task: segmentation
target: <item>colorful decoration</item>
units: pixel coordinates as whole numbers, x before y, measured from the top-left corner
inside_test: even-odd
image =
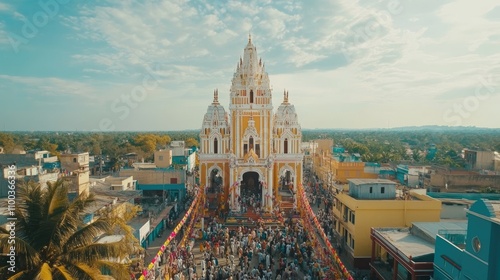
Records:
[[[334,275],[336,280],[338,275],[341,272],[343,276],[349,280],[353,280],[353,278],[350,274],[347,269],[343,264],[335,250],[329,241],[310,205],[305,194],[302,184],[298,184],[298,196],[301,203],[303,207],[300,212],[302,217],[307,231],[312,232],[318,231],[320,235],[328,250],[324,250],[323,246],[313,237],[313,244],[316,246],[315,251],[318,252],[319,258],[324,266],[328,266],[330,272]],[[334,268],[331,264],[330,260],[335,260],[335,264],[338,268]]]
[[[199,206],[199,204],[202,204],[201,195],[205,191],[205,187],[203,187],[198,190],[197,194],[190,207],[183,217],[179,223],[171,233],[164,243],[161,247],[159,251],[156,255],[151,262],[143,272],[143,273],[139,279],[141,280],[145,280],[148,275],[153,269],[156,262],[161,256],[164,252],[166,248],[170,243],[177,235],[180,230],[190,216]],[[187,233],[189,233],[191,228],[188,228]],[[192,228],[193,224],[191,221],[190,227]],[[192,219],[193,221],[197,219]]]

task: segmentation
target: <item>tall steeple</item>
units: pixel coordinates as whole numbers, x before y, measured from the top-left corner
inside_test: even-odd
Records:
[[[258,56],[256,47],[253,44],[250,32],[248,36],[248,41],[244,49],[243,55],[240,59],[233,77],[231,91],[230,109],[236,108],[244,108],[249,109],[249,104],[259,104],[264,105],[267,110],[272,107],[272,100],[271,89],[268,75],[265,71],[264,63],[262,61]]]

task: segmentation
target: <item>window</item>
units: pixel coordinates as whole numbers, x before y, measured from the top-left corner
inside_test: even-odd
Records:
[[[250,137],[249,140],[249,149],[253,149],[254,147],[254,141],[253,137]]]
[[[289,139],[285,138],[284,143],[284,153],[287,154],[288,152],[288,140]]]
[[[350,222],[353,224],[355,224],[355,213],[353,212],[351,212]]]
[[[250,103],[254,103],[254,95],[253,90],[250,90]]]
[[[244,155],[247,154],[248,150],[248,144],[244,144]]]
[[[218,140],[216,137],[214,140],[213,146],[214,144],[213,150],[216,155],[218,152]]]
[[[170,178],[170,184],[177,184],[177,178]]]
[[[77,162],[77,159],[75,158],[73,158],[73,162]]]
[[[373,187],[370,187],[369,189],[369,193],[372,193],[373,191]]]
[[[354,247],[355,243],[354,239],[351,239],[350,243],[350,247],[353,249],[355,249],[355,245]]]
[[[255,144],[255,150],[256,154],[260,157],[260,145],[259,144]]]
[[[381,187],[381,193],[385,193],[385,187]]]

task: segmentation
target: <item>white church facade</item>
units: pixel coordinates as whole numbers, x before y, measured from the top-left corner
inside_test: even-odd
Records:
[[[303,169],[303,155],[301,149],[301,130],[295,108],[288,100],[288,92],[284,92],[283,101],[274,113],[273,111],[272,96],[270,81],[263,62],[258,58],[256,49],[250,37],[242,58],[238,61],[230,89],[229,113],[219,102],[218,90],[215,90],[213,100],[204,117],[200,134],[200,147],[199,160],[200,184],[206,188],[212,208],[216,204],[217,208],[234,211],[240,211],[242,200],[250,196],[262,210],[268,212],[277,206],[286,206],[285,196],[295,197],[298,184],[302,183]],[[289,205],[297,202],[296,198],[288,201]]]

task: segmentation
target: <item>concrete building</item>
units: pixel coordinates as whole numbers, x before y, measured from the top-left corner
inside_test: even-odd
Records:
[[[303,142],[301,146],[301,149],[304,155],[304,169],[312,170],[313,166],[313,159],[314,151],[317,150],[317,143],[313,141],[309,142]]]
[[[429,172],[430,166],[411,166],[403,164],[396,165],[396,176],[401,185],[407,186],[411,188],[422,187],[424,183],[422,178],[423,174],[427,174]]]
[[[466,163],[467,168],[473,170],[479,170],[483,169],[488,170],[494,170],[495,153],[491,151],[481,151],[468,149],[464,149],[464,159]]]
[[[38,158],[37,152],[34,154],[0,154],[0,170],[1,174],[0,179],[0,197],[7,197],[8,185],[7,178],[10,170],[10,166],[15,166],[14,170],[17,184],[23,181],[32,181],[39,182],[43,188],[45,187],[47,182],[56,182],[60,175],[59,169],[47,169],[43,168],[44,164],[44,159]]]
[[[77,194],[86,193],[88,194],[90,185],[89,153],[69,154],[63,154],[58,157],[60,158],[63,180],[69,183],[70,192],[76,192]]]
[[[379,177],[379,173],[365,172],[365,162],[361,161],[361,156],[358,154],[350,154],[346,153],[336,154],[322,153],[324,154],[316,154],[314,158],[314,173],[324,182],[329,185],[334,183],[341,184],[346,184],[349,179],[375,179]]]
[[[479,192],[489,189],[487,188],[494,190],[500,190],[500,175],[487,175],[479,174],[478,172],[462,170],[450,170],[442,168],[434,168],[429,175],[429,179],[424,182],[425,187],[434,192],[472,192],[470,191]]]
[[[495,156],[494,161],[494,171],[499,172],[500,172],[500,153],[496,152],[494,152]]]
[[[458,231],[452,230],[439,232],[436,241],[434,259],[434,279],[439,280],[457,279],[462,280],[469,279],[473,280],[492,279],[500,279],[500,243],[497,238],[500,236],[500,201],[477,200],[467,211],[468,217],[468,223],[467,230]]]
[[[237,63],[230,90],[229,115],[219,102],[218,90],[214,90],[214,98],[204,117],[200,134],[200,151],[199,158],[200,182],[202,186],[206,186],[215,192],[207,195],[211,205],[215,203],[220,208],[236,211],[240,210],[239,196],[252,194],[260,197],[260,204],[264,211],[271,211],[274,202],[281,202],[284,196],[295,196],[297,192],[297,184],[302,183],[302,173],[303,155],[301,149],[302,134],[295,107],[289,101],[288,92],[284,92],[283,102],[278,106],[277,110],[273,113],[272,95],[269,77],[265,69],[264,64],[258,57],[256,48],[249,37],[248,42],[244,49],[243,57]],[[279,187],[283,181],[292,192],[288,190],[281,192]]]
[[[333,139],[317,139],[313,141],[315,146],[315,148],[314,153],[318,154],[322,154],[331,155],[334,146],[334,142]]]
[[[119,172],[119,177],[128,177],[132,176],[137,182],[136,189],[143,191],[143,195],[146,197],[156,196],[160,198],[169,199],[169,201],[178,200],[179,201],[185,198],[186,192],[186,172],[183,170],[163,169],[158,168],[154,169],[143,170],[123,169]]]
[[[172,152],[174,152],[170,149],[165,149],[167,150],[159,150],[154,152],[154,163],[156,167],[161,168],[167,168],[171,166],[172,164]]]
[[[467,220],[461,221],[433,222],[418,222],[412,223],[411,227],[399,228],[371,228],[372,252],[372,259],[370,263],[371,274],[378,279],[409,279],[416,280],[431,279],[433,275],[434,271],[433,265],[436,237],[439,232],[446,231],[464,231],[467,227]]]
[[[349,192],[340,192],[335,196],[333,212],[336,232],[339,236],[339,244],[345,251],[348,256],[348,260],[355,268],[367,268],[371,258],[371,250],[370,231],[372,227],[408,227],[414,222],[436,222],[440,220],[441,202],[428,196],[412,191],[404,193],[396,189],[396,183],[383,179],[349,179]]]

